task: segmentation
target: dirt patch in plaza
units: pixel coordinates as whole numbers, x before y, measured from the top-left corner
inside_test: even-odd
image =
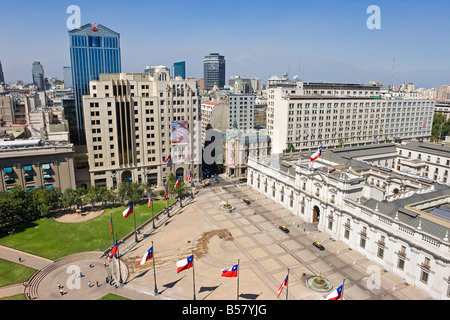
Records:
[[[205,232],[197,239],[192,242],[188,241],[188,247],[183,249],[179,248],[185,252],[189,252],[193,251],[194,257],[195,259],[199,259],[208,254],[209,248],[209,243],[212,238],[217,237],[224,241],[232,241],[234,240],[231,234],[228,229],[220,229],[216,230]],[[138,272],[145,269],[148,269],[149,266],[153,267],[153,259],[146,264],[139,266],[137,264],[142,257],[140,256],[129,256],[121,260],[128,266],[130,272]],[[174,263],[180,259],[180,254],[168,253],[160,253],[155,254],[155,265],[159,266],[164,265],[168,263]]]

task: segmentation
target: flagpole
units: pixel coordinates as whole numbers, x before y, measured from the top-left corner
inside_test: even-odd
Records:
[[[137,236],[136,221],[136,212],[133,201],[132,203],[134,219],[135,231],[135,241],[137,244],[138,240]]]
[[[286,270],[288,271],[287,273],[287,277],[286,292],[286,300],[288,300],[288,295],[289,279],[289,268]]]
[[[151,207],[152,215],[153,229],[155,229],[155,223],[153,207],[153,199],[151,199]]]
[[[194,258],[194,253],[192,249],[192,258],[193,256],[192,262],[193,278],[193,300],[196,300],[195,289],[195,274],[194,269],[195,269],[194,265],[195,267]]]
[[[154,278],[154,293],[156,294],[158,293],[156,281],[155,260],[155,252],[153,242],[152,240],[152,252],[153,262]]]
[[[239,300],[239,280],[240,268],[239,264],[240,260],[238,259],[237,277],[237,300]]]
[[[119,283],[122,284],[123,284],[122,276],[121,274],[120,261],[119,246],[119,242],[117,242],[117,249],[116,256],[118,260],[119,272]],[[116,241],[117,239],[117,233],[116,235]]]
[[[342,289],[341,296],[341,300],[343,300],[344,294],[344,289],[345,279],[343,279]]]
[[[114,236],[114,231],[113,224],[112,215],[112,211],[111,213],[111,220],[110,218],[111,226],[111,233],[113,240],[113,246],[115,241]]]

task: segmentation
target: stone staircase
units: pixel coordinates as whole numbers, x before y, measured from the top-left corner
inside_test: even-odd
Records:
[[[27,284],[24,290],[24,294],[28,300],[39,300],[38,287],[42,280],[53,271],[62,266],[68,264],[73,263],[77,261],[89,259],[98,259],[103,256],[103,252],[84,252],[70,255],[57,260],[35,273],[30,279]]]

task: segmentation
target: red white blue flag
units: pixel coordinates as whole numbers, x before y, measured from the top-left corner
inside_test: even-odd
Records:
[[[189,181],[192,176],[192,172],[190,170],[188,177],[187,175],[186,181],[189,182]]]
[[[186,270],[192,267],[193,265],[193,255],[190,256],[182,260],[178,261],[177,262],[177,273],[182,272],[180,271]]]
[[[143,265],[145,262],[153,257],[153,245],[149,250],[148,249],[142,258],[137,265]]]
[[[175,187],[175,191],[180,183],[180,178],[181,180],[180,176],[175,184],[174,189]]]
[[[133,204],[132,205],[123,211],[123,218],[125,218],[129,215],[133,213],[134,213],[134,209]]]
[[[342,285],[332,292],[327,296],[326,300],[338,300],[342,298],[343,283]]]
[[[149,195],[148,204],[148,208],[152,207],[151,206],[152,200],[152,194]]]
[[[237,277],[238,275],[238,265],[234,265],[234,266],[227,268],[221,270],[222,272],[221,276],[224,277]]]
[[[167,197],[168,193],[168,186],[166,183],[165,188],[164,201]]]
[[[117,251],[118,245],[117,240],[116,238],[115,243],[112,249],[109,257],[110,257],[111,260],[112,258]]]
[[[165,163],[171,159],[171,155],[169,153],[169,156],[164,160],[164,164]]]
[[[310,160],[313,161],[317,160],[321,155],[322,151],[322,147],[323,149],[322,145],[314,154],[310,156]]]
[[[282,283],[278,291],[277,299],[278,299],[283,289],[283,288],[288,286],[288,274]]]

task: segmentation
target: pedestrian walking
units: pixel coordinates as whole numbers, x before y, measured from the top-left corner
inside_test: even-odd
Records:
[[[89,280],[88,282],[88,286],[90,289],[91,285],[91,282]]]
[[[60,288],[59,292],[60,290],[60,295],[62,296],[64,294],[62,288]]]
[[[59,283],[57,284],[59,289],[61,289],[61,284]]]
[[[107,275],[106,278],[106,283],[109,283],[109,279]]]
[[[18,257],[19,262],[22,262],[22,260],[20,256],[19,255],[19,259]]]

